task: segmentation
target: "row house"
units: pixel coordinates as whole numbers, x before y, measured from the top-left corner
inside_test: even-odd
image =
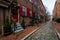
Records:
[[[60,5],[60,0],[56,0],[53,12],[53,19],[60,18],[60,7],[59,9]]]
[[[10,19],[10,7],[9,9],[10,3],[13,1],[11,0],[0,0],[0,35],[3,35],[3,25],[5,24],[6,18]],[[10,20],[9,19],[9,21],[10,21]]]
[[[28,27],[29,25],[31,25],[37,22],[39,22],[39,21],[45,21],[46,11],[45,8],[42,2],[42,0],[2,0],[0,1],[0,13],[1,15],[0,15],[0,33],[1,35],[13,33],[12,32],[15,33],[15,32],[18,32],[26,28],[26,27]],[[7,26],[7,25],[4,24],[9,24],[7,28],[4,27]],[[4,30],[8,30],[8,32],[4,31]],[[11,28],[9,29],[9,28]],[[11,27],[10,26],[11,26]],[[11,30],[12,29],[12,30]]]

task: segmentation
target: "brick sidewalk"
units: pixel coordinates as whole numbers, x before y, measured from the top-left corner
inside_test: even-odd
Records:
[[[1,40],[15,40],[16,36],[17,35],[12,34],[11,35],[4,37],[6,36],[2,36],[0,39]]]
[[[60,33],[60,23],[54,22],[53,23],[58,32]]]
[[[10,35],[5,37],[6,36],[0,37],[0,40],[16,40],[16,39],[20,40],[21,39],[30,33],[34,30],[38,28],[36,25],[34,26],[30,26],[28,27],[24,30],[23,31],[16,34],[15,35],[13,34]],[[40,23],[42,27],[45,23]]]
[[[0,37],[0,40],[16,40],[16,37],[19,39],[23,38],[25,36],[37,28],[39,27],[33,26],[34,27],[31,26],[29,27],[28,27],[23,31],[19,33],[18,32],[18,36],[15,34],[16,35],[12,34],[11,35],[4,37],[6,36]]]
[[[37,28],[39,28],[34,26],[32,27],[31,25],[29,28],[28,26],[26,30],[24,30],[24,33],[20,33],[22,34],[18,36],[18,40],[22,39],[23,37],[30,33]]]

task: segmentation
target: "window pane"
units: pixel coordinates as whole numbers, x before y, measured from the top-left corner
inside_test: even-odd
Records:
[[[32,2],[32,0],[28,0],[31,2]]]
[[[23,10],[22,8],[23,12],[23,16],[25,16],[26,12],[26,7],[23,6]]]
[[[30,16],[32,16],[32,11],[30,11]]]

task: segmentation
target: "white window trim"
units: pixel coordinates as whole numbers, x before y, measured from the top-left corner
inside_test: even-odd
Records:
[[[32,0],[30,0],[28,1],[32,3]]]
[[[32,11],[30,9],[30,16],[32,16]]]

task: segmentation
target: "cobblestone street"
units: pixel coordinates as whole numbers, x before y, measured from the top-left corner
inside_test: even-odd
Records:
[[[56,31],[53,24],[51,23],[53,22],[48,22],[43,28],[38,30],[38,31],[34,33],[29,37],[25,40],[58,40],[58,38],[56,32]]]
[[[0,40],[60,40],[60,0],[0,0]]]

